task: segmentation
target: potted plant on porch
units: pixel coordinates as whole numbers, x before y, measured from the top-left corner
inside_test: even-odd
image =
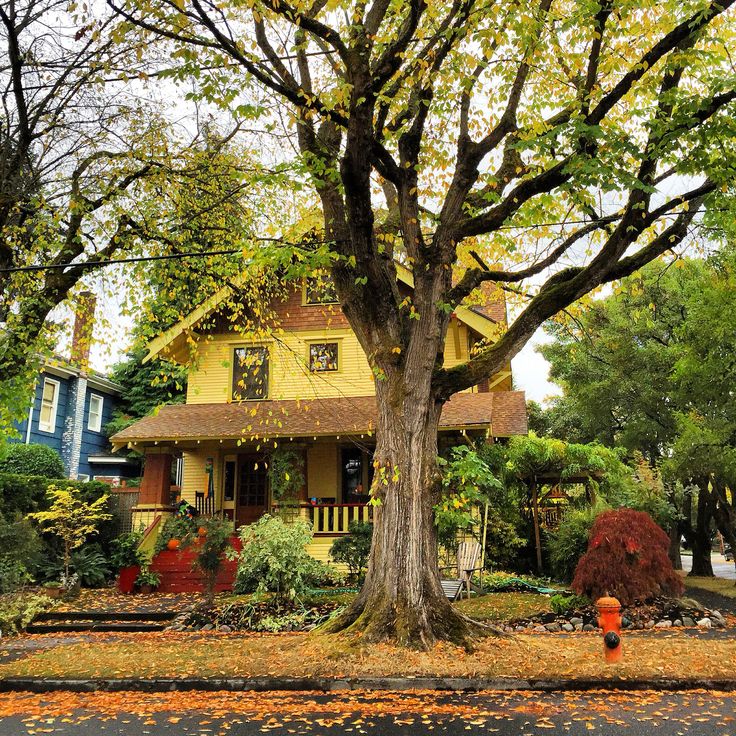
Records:
[[[146,560],[145,555],[138,549],[143,537],[142,532],[130,532],[113,539],[111,559],[113,566],[119,569],[118,582],[118,589],[123,593],[132,593],[137,579]]]
[[[148,566],[144,566],[139,573],[135,581],[135,584],[139,591],[144,594],[148,594],[154,591],[159,586],[161,578],[159,574],[151,570]]]

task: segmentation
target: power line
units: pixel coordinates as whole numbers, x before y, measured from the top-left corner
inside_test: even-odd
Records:
[[[60,263],[0,268],[0,273],[13,273],[46,271],[72,268],[91,269],[110,265],[170,260],[211,256],[230,255],[242,253],[242,249],[229,249],[227,250],[186,252],[173,254],[77,262]],[[588,219],[580,219],[524,225],[520,224],[499,226],[496,230],[529,230],[550,227],[558,227],[570,225],[588,225],[596,221]],[[302,242],[292,242],[277,238],[258,237],[252,239],[259,242],[268,242],[297,247],[303,247],[309,245],[335,245],[339,241],[331,240],[318,241],[314,240],[306,240]],[[600,220],[609,220],[620,219],[621,214],[603,217]],[[660,218],[676,217],[679,213],[664,213]],[[430,236],[434,233],[426,233]]]

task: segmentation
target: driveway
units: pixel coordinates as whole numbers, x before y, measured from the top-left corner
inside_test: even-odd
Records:
[[[726,561],[725,557],[719,553],[712,553],[711,558],[712,565],[715,576],[736,581],[736,568],[732,561]],[[682,555],[682,559],[683,569],[689,572],[692,565],[692,559],[691,555]]]

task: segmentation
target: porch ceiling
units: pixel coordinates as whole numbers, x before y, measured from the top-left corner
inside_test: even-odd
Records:
[[[234,403],[173,405],[163,407],[157,415],[147,417],[111,437],[114,447],[122,447],[130,443],[199,440],[244,440],[286,437],[303,437],[372,434],[376,429],[377,413],[374,395],[300,401],[290,400]],[[503,437],[527,433],[525,397],[523,392],[458,393],[443,407],[439,430],[488,429],[492,436]]]

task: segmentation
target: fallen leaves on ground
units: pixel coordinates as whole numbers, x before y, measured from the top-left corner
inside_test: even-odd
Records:
[[[87,635],[85,641],[61,645],[51,637],[48,648],[35,651],[23,658],[0,665],[0,677],[108,678],[267,677],[343,677],[424,676],[534,678],[669,678],[685,676],[699,678],[731,678],[735,677],[736,640],[692,637],[674,633],[624,635],[624,662],[614,666],[604,664],[601,637],[595,634],[574,636],[521,634],[504,638],[490,638],[480,641],[474,653],[449,644],[439,644],[427,652],[400,649],[387,645],[362,645],[344,637],[309,634],[240,634],[163,632],[118,634],[112,639],[104,634]],[[17,639],[15,646],[30,638],[34,646],[43,647],[44,635]]]
[[[381,719],[387,719],[399,726],[422,725],[428,728],[457,719],[462,720],[469,731],[483,727],[484,732],[507,731],[509,722],[544,730],[561,723],[565,732],[576,721],[591,730],[603,725],[624,726],[636,721],[655,726],[668,719],[676,720],[685,729],[694,722],[709,722],[724,733],[733,733],[733,695],[700,691],[679,694],[644,691],[635,694],[603,692],[553,694],[494,692],[448,695],[425,691],[413,691],[397,693],[356,691],[348,693],[267,693],[185,692],[150,694],[132,692],[114,693],[52,693],[41,696],[28,693],[0,694],[0,718],[16,717],[22,720],[29,734],[51,732],[55,723],[75,724],[93,719],[127,724],[134,720],[179,732],[191,717],[198,725],[197,733],[214,732],[223,733],[246,720],[259,722],[262,732],[281,730],[289,733],[338,728],[340,732],[365,733]]]

